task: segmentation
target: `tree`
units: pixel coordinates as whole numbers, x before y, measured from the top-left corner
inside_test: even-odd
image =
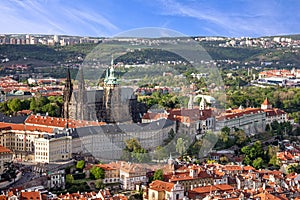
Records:
[[[222,164],[226,164],[228,162],[228,158],[224,155],[222,155],[219,160],[220,160],[221,165]]]
[[[250,153],[250,149],[252,149],[248,146],[244,146],[241,150],[241,152],[247,155],[251,154]]]
[[[142,148],[137,150],[136,150],[132,152],[131,151],[131,156],[134,160],[135,161],[139,162],[140,163],[145,162],[149,162],[151,159],[147,151],[148,150],[146,150]]]
[[[17,98],[13,98],[15,99],[10,100],[7,105],[8,105],[8,107],[12,112],[16,113],[16,112],[21,110],[22,109],[21,100]]]
[[[227,137],[230,133],[230,128],[226,126],[222,128],[221,131],[223,133],[227,135]]]
[[[243,160],[243,163],[246,165],[251,165],[252,163],[252,162],[248,155],[247,154]]]
[[[81,161],[78,161],[76,165],[76,169],[83,170],[83,169],[85,165],[85,164],[84,160],[79,160]]]
[[[142,148],[139,142],[136,138],[132,138],[125,141],[126,147],[126,149],[130,152],[138,150]]]
[[[30,103],[30,110],[31,110],[35,112],[36,112],[37,108],[36,98],[34,97],[33,97]]]
[[[71,185],[74,183],[74,178],[71,174],[67,174],[66,177],[66,184]]]
[[[258,169],[262,168],[263,164],[263,159],[260,157],[256,158],[253,162],[253,167],[257,169]]]
[[[236,137],[236,143],[240,145],[244,143],[245,142],[247,138],[245,133],[244,130],[238,129],[240,130],[235,131],[234,134]]]
[[[300,166],[297,164],[292,164],[288,166],[287,169],[287,170],[289,174],[294,172],[299,173],[300,173]]]
[[[272,156],[269,162],[269,164],[275,167],[279,166],[279,160],[275,154],[273,157]]]
[[[90,175],[92,175],[92,177],[90,178],[95,179],[103,179],[105,175],[105,173],[103,169],[99,167],[95,166],[93,166],[90,170]]]
[[[136,138],[132,138],[125,141],[126,146],[124,150],[123,149],[122,157],[123,159],[136,161],[141,163],[142,162],[147,162],[151,160],[151,159],[147,151],[143,148],[141,146],[139,142]]]
[[[168,156],[167,153],[166,149],[160,146],[158,146],[155,150],[155,158],[160,161],[161,160]]]
[[[163,170],[161,169],[157,169],[159,170],[156,170],[153,176],[153,180],[162,180],[163,182],[164,179],[163,174]]]
[[[182,157],[183,154],[186,150],[186,145],[185,141],[181,138],[178,138],[176,144],[176,150]]]
[[[104,189],[105,187],[105,186],[102,180],[100,179],[101,180],[97,180],[95,183],[96,190],[97,189]]]

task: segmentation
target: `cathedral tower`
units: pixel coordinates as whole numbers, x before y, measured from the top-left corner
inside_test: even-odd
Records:
[[[106,70],[106,75],[104,81],[104,97],[103,95],[104,101],[103,99],[105,110],[106,115],[105,117],[105,121],[109,123],[116,122],[116,117],[119,113],[118,107],[120,106],[121,102],[120,91],[118,87],[119,85],[117,78],[115,77],[114,64],[113,57],[112,59],[110,68]]]
[[[64,107],[63,108],[63,116],[65,119],[69,119],[70,105],[70,103],[73,91],[73,86],[71,81],[70,70],[71,69],[67,68],[67,75],[65,85],[63,92]]]
[[[87,104],[86,106],[87,100],[87,95],[85,85],[84,77],[83,73],[83,69],[81,67],[79,70],[78,86],[77,101],[77,106],[76,119],[83,120],[87,120]]]

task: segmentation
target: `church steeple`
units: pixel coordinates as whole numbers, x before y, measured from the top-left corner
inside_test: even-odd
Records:
[[[272,105],[269,101],[267,97],[266,98],[262,104],[261,105],[261,109],[264,109],[262,110],[267,109],[272,109]]]
[[[111,65],[106,71],[106,75],[104,80],[104,84],[108,86],[114,86],[118,85],[118,80],[114,73],[115,72],[114,67],[114,62],[113,57],[112,55]]]
[[[66,78],[67,78],[66,80],[64,89],[63,94],[64,105],[63,110],[63,115],[65,119],[69,119],[69,106],[71,99],[71,98],[73,91],[73,87],[71,79],[70,70],[68,66],[67,71]]]
[[[87,97],[84,78],[83,71],[83,70],[81,67],[79,70],[78,87],[78,92],[77,99],[78,97],[77,103],[78,101],[78,108],[77,119],[84,120],[86,120],[87,116],[86,115],[87,111],[86,110]]]
[[[206,106],[206,101],[204,97],[202,97],[199,105],[199,110],[205,110],[207,105]]]

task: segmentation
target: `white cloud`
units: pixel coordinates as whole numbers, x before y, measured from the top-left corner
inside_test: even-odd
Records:
[[[62,1],[54,0],[49,1],[41,0],[9,0],[11,1],[1,2],[0,23],[1,24],[0,31],[3,33],[37,33],[60,34],[64,34],[85,35],[89,34],[102,36],[110,35],[119,29],[106,18],[91,9],[85,8],[83,5],[80,9],[67,6]]]

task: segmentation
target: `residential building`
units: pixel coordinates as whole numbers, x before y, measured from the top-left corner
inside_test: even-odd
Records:
[[[54,135],[45,135],[42,137],[37,138],[34,140],[35,156],[35,162],[48,163],[52,162],[70,160],[72,157],[72,137],[66,134],[56,134]]]
[[[65,178],[65,172],[64,170],[60,170],[58,171],[52,172],[48,172],[48,188],[51,189],[65,189],[65,183],[66,185]]]
[[[53,130],[52,128],[44,127],[29,125],[0,122],[0,145],[10,149],[12,151],[13,155],[13,159],[20,160],[34,160],[34,142],[36,138],[40,137],[40,135],[46,134],[50,134],[54,131]]]
[[[148,179],[146,175],[149,170],[144,166],[141,164],[131,163],[123,162],[121,163],[120,172],[120,180],[122,189],[127,190],[135,190],[136,186],[139,185],[143,184],[145,185],[147,183]]]
[[[211,185],[198,187],[194,188],[188,192],[188,197],[191,199],[203,199],[207,197],[219,196],[225,193],[229,193],[234,191],[234,189],[232,186],[225,184],[222,184],[218,185]]]
[[[183,186],[178,183],[166,182],[158,180],[156,180],[151,183],[150,184],[148,190],[147,195],[144,195],[144,200],[166,200],[164,199],[171,200],[180,200],[184,199],[184,190]]]
[[[102,168],[104,170],[105,174],[105,176],[103,180],[102,180],[104,184],[112,185],[113,184],[117,184],[117,186],[119,186],[120,180],[120,165],[117,163],[111,163],[107,164],[98,164],[95,166]]]
[[[179,169],[172,174],[169,179],[169,182],[177,183],[181,184],[184,188],[185,193],[186,192],[191,189],[200,185],[212,185],[213,183],[213,177],[210,173],[209,171],[204,170],[200,167],[195,165],[192,165],[187,168]]]

